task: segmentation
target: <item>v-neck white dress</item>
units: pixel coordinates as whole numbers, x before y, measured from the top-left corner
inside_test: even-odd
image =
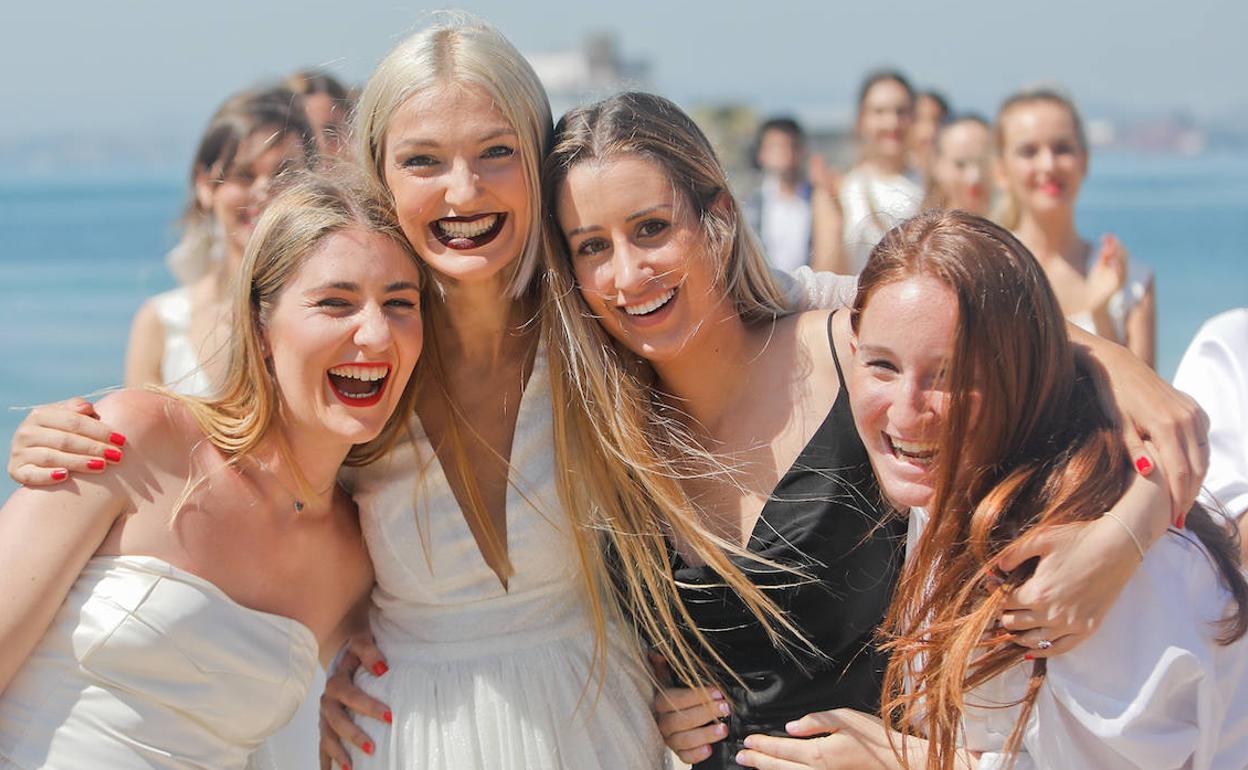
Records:
[[[569,520],[556,493],[551,400],[545,357],[540,353],[522,398],[511,453],[511,477],[506,502],[508,551],[515,571],[506,590],[485,562],[418,418],[412,418],[413,441],[403,443],[380,461],[357,472],[354,495],[377,578],[371,627],[390,668],[380,679],[361,668],[356,684],[392,708],[393,727],[370,721],[366,729],[377,741],[372,757],[352,748],[352,767],[427,770],[540,770],[544,768],[635,770],[663,767],[666,754],[650,711],[651,692],[632,633],[612,627],[606,676],[600,689],[592,672],[593,634]]]

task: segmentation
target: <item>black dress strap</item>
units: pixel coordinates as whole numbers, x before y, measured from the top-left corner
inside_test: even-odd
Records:
[[[839,310],[829,314],[827,324],[827,330],[829,345],[842,391],[846,388],[845,379],[837,352],[835,342],[833,336],[833,320]]]

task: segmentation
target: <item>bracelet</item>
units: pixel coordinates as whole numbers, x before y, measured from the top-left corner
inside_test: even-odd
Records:
[[[1106,511],[1103,515],[1110,518],[1118,523],[1127,533],[1138,552],[1142,563],[1145,557],[1145,550],[1135,532],[1117,515],[1110,511]]]

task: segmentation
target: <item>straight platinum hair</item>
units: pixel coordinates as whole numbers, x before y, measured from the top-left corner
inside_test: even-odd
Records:
[[[361,93],[354,116],[353,144],[370,180],[389,194],[385,181],[386,135],[395,112],[410,99],[426,89],[450,85],[472,86],[485,92],[517,133],[530,200],[530,216],[524,248],[513,269],[508,286],[508,296],[519,297],[533,290],[533,280],[543,247],[540,168],[553,134],[550,106],[543,87],[532,67],[499,31],[487,23],[468,14],[452,13],[403,40],[382,60]]]

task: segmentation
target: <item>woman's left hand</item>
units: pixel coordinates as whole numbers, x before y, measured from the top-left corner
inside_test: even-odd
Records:
[[[899,767],[887,736],[887,729],[878,718],[847,708],[810,714],[785,726],[792,738],[757,734],[748,736],[744,741],[745,749],[738,753],[736,760],[740,765],[765,770],[871,770],[876,768],[891,770]]]

